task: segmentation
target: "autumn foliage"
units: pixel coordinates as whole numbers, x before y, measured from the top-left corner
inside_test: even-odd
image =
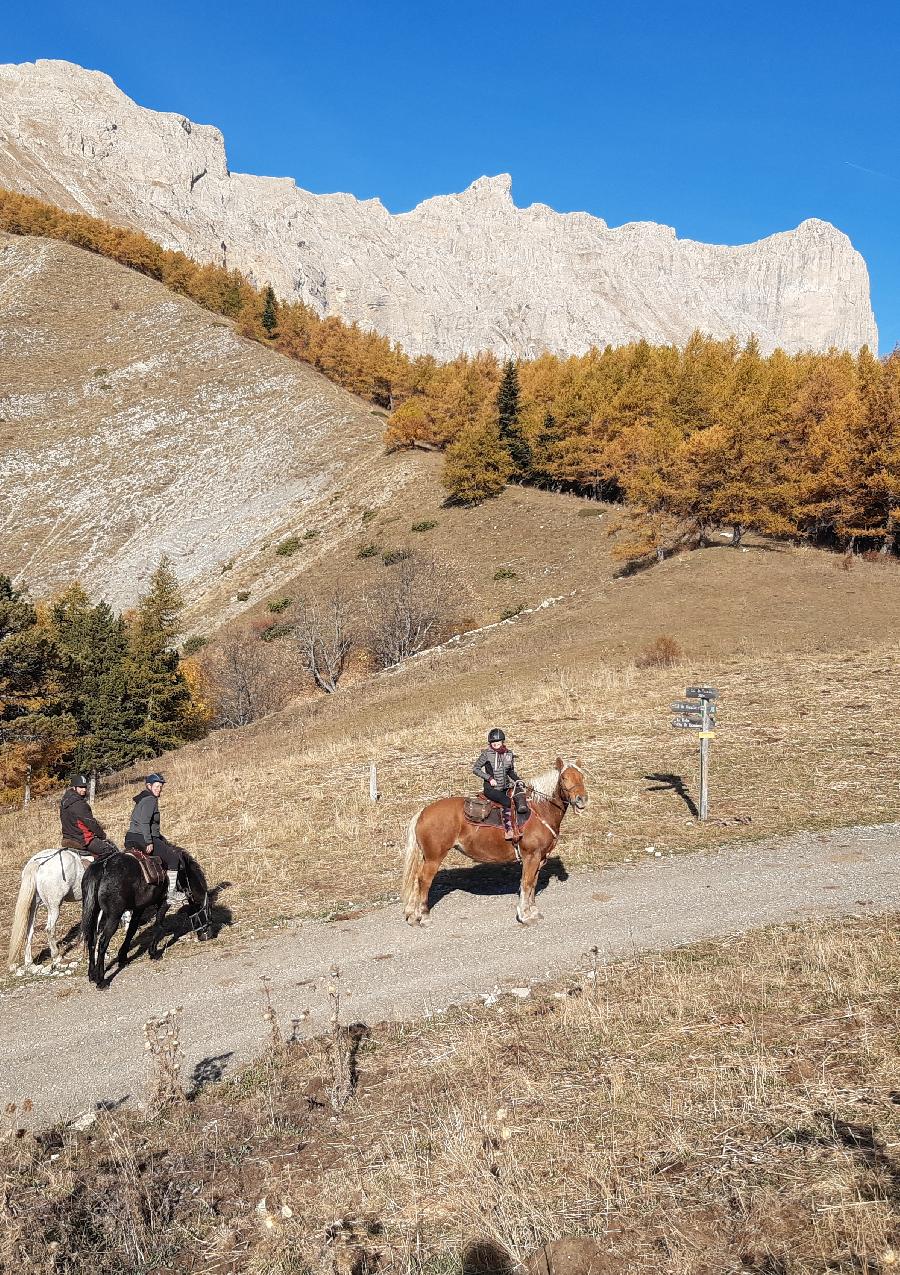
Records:
[[[0,190],[0,230],[62,239],[140,271],[235,323],[239,333],[309,363],[341,386],[390,411],[385,440],[389,448],[422,447],[446,451],[444,486],[455,503],[475,503],[496,494],[510,480],[628,501],[634,515],[634,534],[626,549],[632,557],[664,553],[682,544],[702,544],[720,528],[730,528],[735,545],[747,530],[853,549],[897,551],[900,540],[900,351],[880,361],[869,351],[761,355],[755,339],[718,341],[696,333],[683,349],[640,342],[566,358],[550,354],[504,367],[489,352],[440,364],[431,355],[411,358],[385,338],[298,303],[278,302],[270,287],[256,288],[237,272],[193,262],[183,254],[162,249],[146,235]]]

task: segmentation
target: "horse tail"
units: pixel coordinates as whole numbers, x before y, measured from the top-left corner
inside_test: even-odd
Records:
[[[100,914],[99,889],[102,878],[102,859],[98,864],[92,865],[85,874],[82,885],[83,899],[83,906],[81,922],[81,931],[86,950],[89,954],[93,952],[96,942],[96,937]]]
[[[418,821],[424,809],[424,807],[414,815],[409,824],[403,858],[403,869],[401,889],[401,897],[404,904],[409,905],[413,898],[417,897],[418,881],[418,876],[423,856],[417,833],[417,827]]]
[[[13,917],[8,957],[10,970],[14,970],[32,919],[37,889],[36,878],[40,864],[36,858],[32,858],[25,865],[22,871],[21,882]]]

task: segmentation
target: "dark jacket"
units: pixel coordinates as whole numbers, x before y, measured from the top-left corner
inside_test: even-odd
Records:
[[[520,778],[516,770],[514,754],[508,749],[501,753],[489,748],[481,753],[474,764],[473,773],[484,781],[492,786],[505,790],[508,786],[510,780],[516,781]]]
[[[64,794],[60,804],[60,814],[62,829],[62,838],[64,846],[75,849],[87,849],[93,840],[105,841],[106,834],[102,826],[94,817],[90,806],[85,798],[80,796],[73,788],[68,788]]]
[[[157,797],[147,787],[133,797],[134,804],[130,822],[125,838],[125,846],[136,846],[142,849],[160,840],[160,815]]]

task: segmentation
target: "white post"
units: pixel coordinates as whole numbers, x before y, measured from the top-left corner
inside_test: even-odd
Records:
[[[31,789],[32,767],[30,763],[27,768],[24,789],[24,793],[23,808],[28,806],[30,804],[31,796]]]
[[[380,797],[377,782],[377,775],[375,761],[370,761],[369,772],[369,793],[371,802],[377,802]]]
[[[89,804],[93,804],[96,796],[97,778],[97,771],[93,768],[89,774],[88,799]]]

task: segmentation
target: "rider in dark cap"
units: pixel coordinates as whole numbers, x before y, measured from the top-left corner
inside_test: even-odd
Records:
[[[108,841],[103,827],[94,816],[86,796],[89,785],[88,777],[83,772],[73,775],[60,803],[60,814],[62,831],[61,846],[65,848],[100,856],[115,852],[116,846]]]
[[[521,782],[516,770],[514,753],[506,747],[504,731],[498,727],[490,730],[488,734],[488,748],[481,752],[474,765],[473,773],[483,780],[483,789],[485,797],[501,806],[506,840],[515,840],[515,834],[512,829],[511,806],[511,784]]]

